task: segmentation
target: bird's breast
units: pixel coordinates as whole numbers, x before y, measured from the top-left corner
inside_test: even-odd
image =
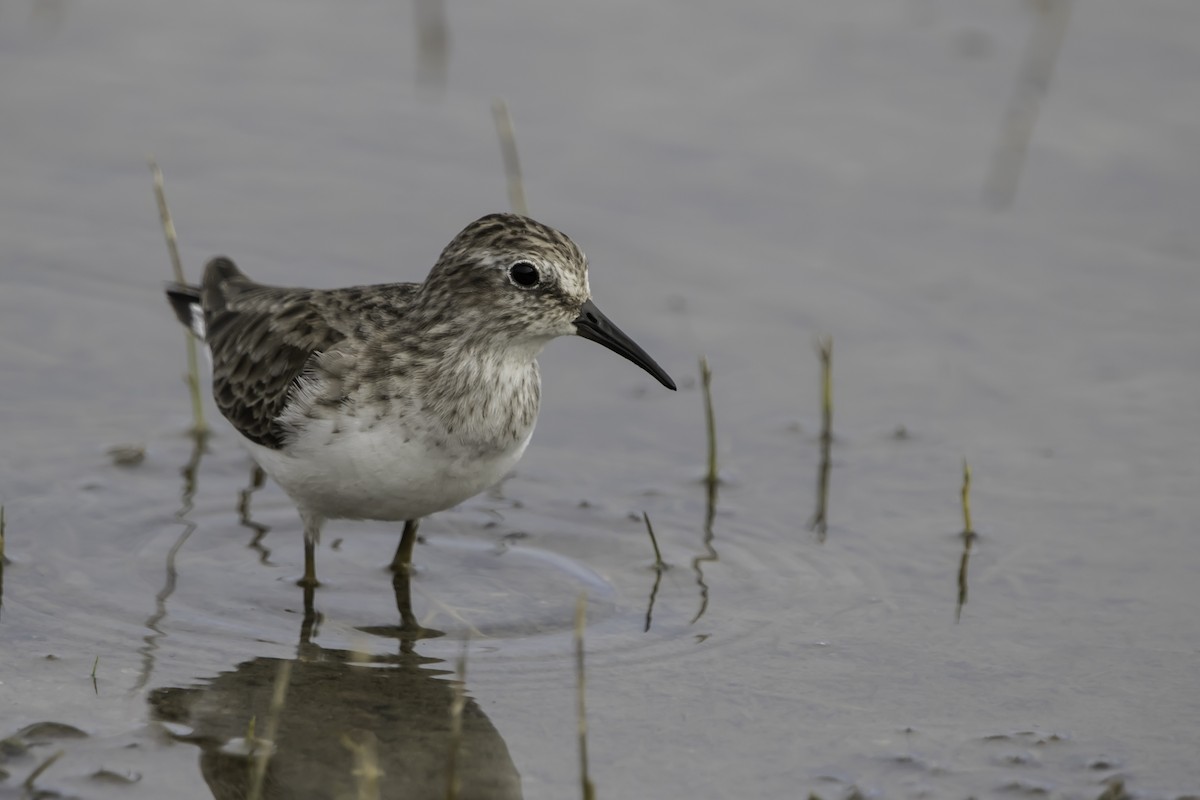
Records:
[[[454,367],[434,371],[427,377],[393,371],[387,378],[368,380],[360,362],[335,371],[323,370],[299,386],[281,420],[290,429],[285,447],[278,450],[252,446],[254,457],[297,504],[326,517],[396,520],[415,519],[456,505],[499,481],[516,465],[532,435],[539,405],[539,380],[536,364],[523,366],[460,358]]]
[[[514,439],[506,436],[490,442],[469,441],[449,433],[437,422],[396,416],[364,419],[343,416],[311,420],[282,451],[251,445],[252,455],[297,504],[328,518],[403,520],[420,518],[458,504],[498,482],[517,464],[532,435],[532,423]]]

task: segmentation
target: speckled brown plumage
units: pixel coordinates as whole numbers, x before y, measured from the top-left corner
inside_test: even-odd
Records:
[[[597,341],[641,366],[669,388],[676,388],[664,371],[597,309],[590,299],[586,257],[567,236],[530,218],[495,213],[470,224],[448,244],[424,283],[398,283],[323,290],[258,285],[223,256],[208,262],[200,287],[173,285],[166,291],[181,321],[205,340],[213,360],[213,395],[219,409],[246,440],[255,458],[295,501],[304,519],[310,550],[324,518],[416,519],[460,502],[498,480],[520,457],[535,425],[541,393],[536,356],[550,339],[573,333]]]
[[[363,340],[371,333],[397,321],[419,288],[419,284],[389,284],[321,290],[265,286],[252,281],[228,258],[216,257],[207,264],[201,288],[173,286],[168,290],[180,314],[182,300],[191,303],[199,302],[203,310],[206,341],[214,364],[212,394],[219,410],[243,436],[255,443],[277,449],[284,445],[288,431],[279,419],[306,370],[315,368],[314,356],[326,352],[348,338]],[[324,398],[327,405],[338,398]]]

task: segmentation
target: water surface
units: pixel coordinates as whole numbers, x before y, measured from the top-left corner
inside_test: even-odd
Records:
[[[1197,606],[1200,354],[1196,332],[1200,114],[1200,8],[1187,1],[1075,3],[1010,207],[989,208],[983,189],[1005,116],[1042,17],[1026,3],[699,4],[450,6],[446,65],[421,60],[412,6],[41,2],[0,4],[0,368],[0,493],[8,523],[0,628],[0,737],[22,733],[0,755],[0,796],[20,796],[20,783],[50,754],[64,752],[35,785],[73,797],[207,798],[238,790],[250,717],[261,733],[280,662],[294,664],[270,786],[281,796],[337,796],[353,787],[354,747],[374,736],[387,789],[440,795],[456,658],[470,632],[462,796],[572,797],[578,793],[572,615],[577,594],[588,592],[587,665],[591,773],[601,797],[1008,796],[1097,797],[1116,779],[1141,798],[1195,795],[1200,691]],[[446,635],[412,642],[387,635],[399,618],[386,564],[399,532],[386,524],[332,523],[325,534],[315,624],[304,625],[299,520],[274,485],[253,494],[249,520],[237,511],[251,465],[222,425],[192,471],[181,336],[160,291],[169,272],[144,157],[157,154],[189,271],[221,251],[261,281],[320,286],[422,278],[445,242],[471,219],[508,204],[489,104],[501,96],[513,110],[532,213],[571,234],[590,255],[596,302],[681,382],[674,395],[614,355],[581,340],[554,342],[543,357],[544,410],[529,454],[503,486],[425,522],[411,601],[421,623]],[[834,336],[835,427],[825,541],[810,529],[820,458],[817,335]],[[704,426],[695,363],[702,352],[712,364],[722,482],[711,509],[703,486]],[[957,609],[962,548],[959,491],[963,458],[973,467],[974,544],[966,605]],[[649,513],[669,569],[657,580],[641,514]],[[124,443],[146,448],[140,464],[115,466],[106,449]]]

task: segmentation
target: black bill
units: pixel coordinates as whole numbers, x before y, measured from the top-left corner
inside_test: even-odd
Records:
[[[673,380],[648,354],[604,315],[590,299],[583,304],[579,317],[574,321],[578,335],[598,343],[615,352],[641,367],[653,376],[668,389],[675,390],[676,386]]]

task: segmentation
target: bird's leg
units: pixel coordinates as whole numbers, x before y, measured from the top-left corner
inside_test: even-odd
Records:
[[[304,576],[297,582],[300,586],[308,588],[315,588],[320,585],[315,572],[315,547],[319,541],[323,518],[319,515],[301,510],[300,512],[304,528],[305,566]]]
[[[401,631],[408,634],[418,634],[422,629],[418,623],[412,608],[410,581],[410,573],[406,570],[393,570],[393,586],[397,609],[401,618]]]
[[[323,616],[314,609],[314,600],[315,586],[303,586],[304,614],[302,620],[300,639],[301,644],[309,644],[317,631],[317,627]]]
[[[412,558],[417,536],[418,519],[405,521],[402,537],[390,566],[391,571],[395,573],[402,572],[408,574],[412,574]]]

